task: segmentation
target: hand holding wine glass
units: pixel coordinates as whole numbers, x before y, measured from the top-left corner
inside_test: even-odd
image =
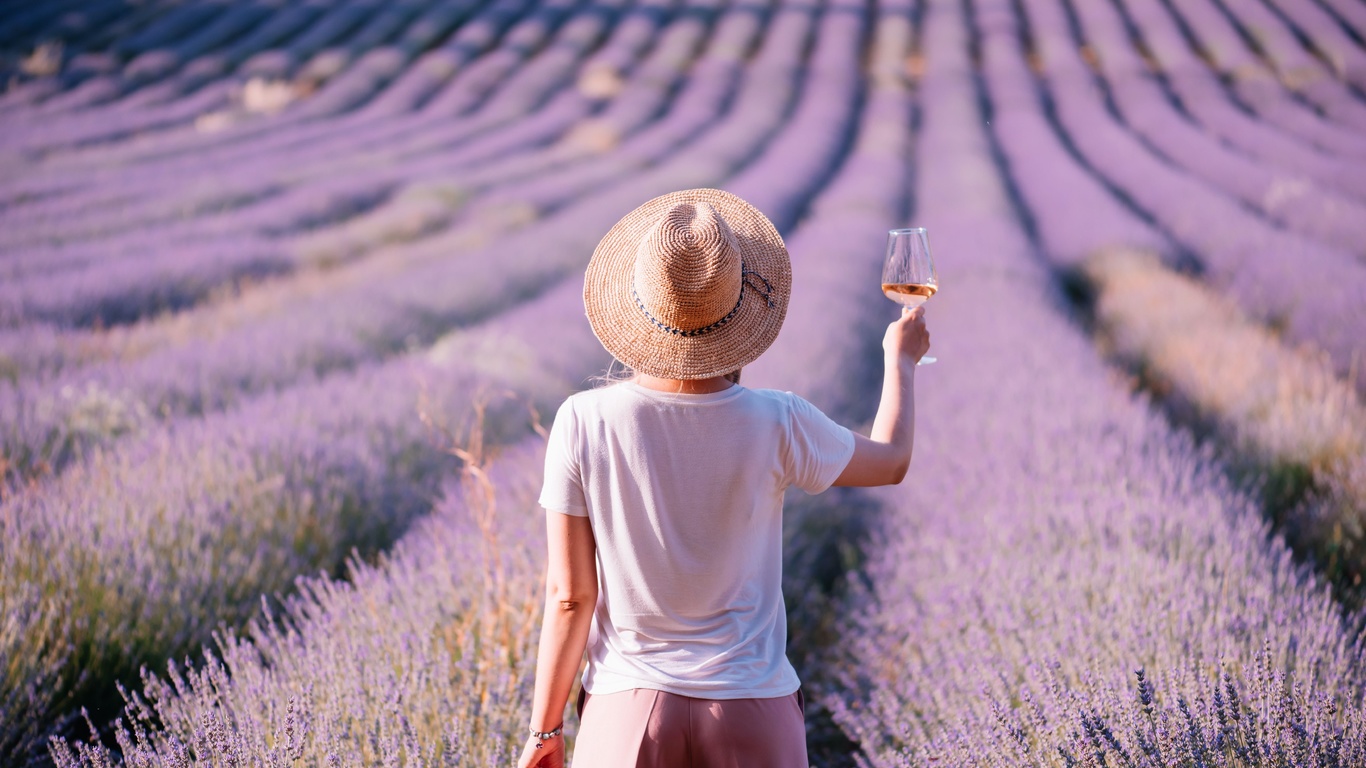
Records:
[[[917,308],[938,291],[938,281],[928,244],[927,230],[922,227],[889,230],[887,248],[882,278],[882,289],[887,298],[907,308]],[[918,364],[930,364],[936,362],[937,358],[926,356],[921,358]]]

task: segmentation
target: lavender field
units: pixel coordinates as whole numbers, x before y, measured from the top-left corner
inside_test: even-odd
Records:
[[[536,505],[547,418],[610,365],[583,316],[581,275],[596,242],[620,216],[651,197],[684,187],[723,187],[751,201],[780,227],[794,261],[791,310],[775,346],[744,373],[744,384],[793,390],[856,428],[874,416],[882,329],[896,314],[877,286],[886,229],[928,226],[943,290],[926,306],[939,364],[919,370],[917,454],[902,486],[789,499],[785,553],[790,649],[807,689],[810,752],[816,766],[1366,766],[1366,2],[1340,0],[0,0],[0,766],[508,766],[528,718],[542,596],[543,520]]]

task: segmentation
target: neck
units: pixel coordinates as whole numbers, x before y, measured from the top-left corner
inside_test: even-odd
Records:
[[[706,394],[722,391],[735,385],[723,375],[704,379],[671,379],[652,376],[645,374],[637,374],[634,380],[639,385],[651,390],[681,394]]]

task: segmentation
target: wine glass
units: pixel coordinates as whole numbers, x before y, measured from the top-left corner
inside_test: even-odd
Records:
[[[929,248],[927,230],[923,227],[889,229],[885,262],[882,277],[882,289],[887,298],[907,308],[918,307],[938,291],[937,276]],[[924,355],[917,364],[930,364],[936,362],[936,358]]]

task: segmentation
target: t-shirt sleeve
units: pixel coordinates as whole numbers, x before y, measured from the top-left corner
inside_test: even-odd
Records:
[[[549,433],[544,472],[544,481],[539,501],[540,505],[548,510],[570,515],[584,517],[589,516],[580,468],[579,426],[572,401],[567,399],[559,408]]]
[[[788,468],[791,484],[811,494],[817,494],[829,488],[843,471],[852,457],[855,446],[854,434],[847,428],[835,422],[807,400],[792,393],[787,393],[790,397],[790,442],[788,450]]]

